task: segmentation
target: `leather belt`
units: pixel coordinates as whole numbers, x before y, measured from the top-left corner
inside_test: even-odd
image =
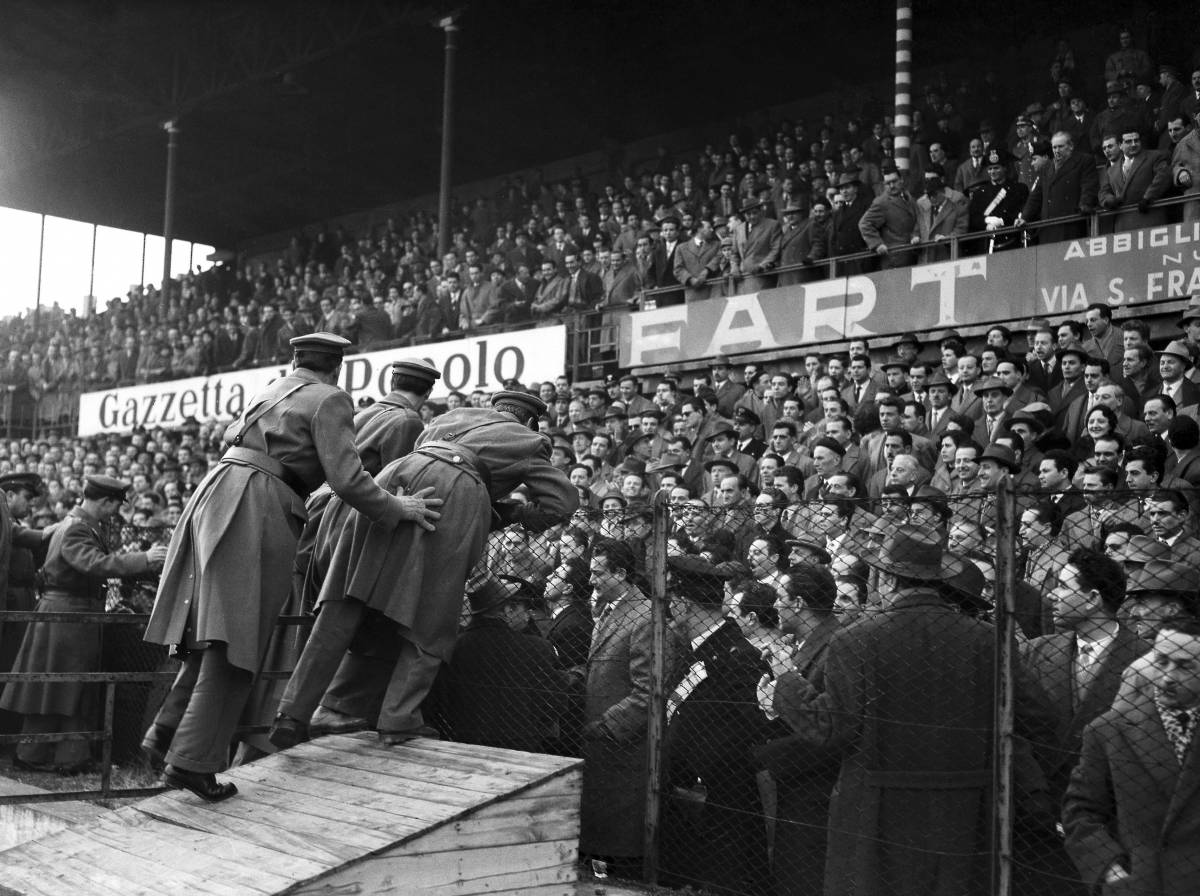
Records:
[[[276,459],[261,451],[241,446],[231,446],[225,452],[220,461],[252,467],[280,480],[304,501],[311,491],[300,478]]]
[[[477,455],[470,449],[458,443],[438,440],[429,440],[418,447],[413,451],[454,465],[466,467],[478,477],[489,494],[491,490],[491,473],[487,466],[480,463]]]

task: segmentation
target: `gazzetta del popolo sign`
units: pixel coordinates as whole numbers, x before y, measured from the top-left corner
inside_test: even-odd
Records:
[[[433,397],[444,397],[449,391],[499,390],[506,379],[515,378],[527,384],[562,375],[566,348],[566,327],[555,326],[347,356],[339,384],[356,401],[365,396],[380,398],[388,392],[391,364],[400,360],[423,360],[443,372]],[[79,436],[127,432],[138,426],[175,428],[190,416],[199,420],[232,419],[241,414],[247,402],[273,380],[287,374],[288,366],[281,365],[87,393],[80,397]]]

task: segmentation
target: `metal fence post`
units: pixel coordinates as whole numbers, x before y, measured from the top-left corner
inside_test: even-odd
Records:
[[[644,838],[644,880],[653,886],[657,881],[659,854],[658,848],[666,706],[667,644],[668,637],[666,581],[667,541],[670,525],[668,490],[662,489],[654,496],[652,504],[653,513],[652,530],[647,546],[647,573],[652,620],[653,649],[647,727],[648,772],[646,786],[646,808]]]
[[[996,574],[995,582],[996,681],[994,752],[995,782],[993,892],[997,896],[1010,896],[1012,889],[1013,856],[1012,849],[1014,813],[1013,770],[1013,732],[1014,726],[1016,618],[1015,613],[1016,520],[1015,497],[1010,481],[1002,480],[997,491]]]

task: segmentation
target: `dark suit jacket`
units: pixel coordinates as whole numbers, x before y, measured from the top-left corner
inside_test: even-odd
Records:
[[[1164,728],[1150,692],[1139,691],[1131,706],[1107,711],[1084,729],[1080,761],[1069,779],[1063,811],[1067,850],[1087,887],[1098,886],[1112,861],[1123,858],[1131,877],[1120,884],[1120,892],[1154,894],[1158,896],[1190,896],[1196,892],[1200,873],[1200,857],[1195,848],[1200,839],[1200,751],[1193,743],[1181,766]],[[1106,887],[1102,892],[1119,892]]]
[[[1071,155],[1058,170],[1050,162],[1034,183],[1022,214],[1027,222],[1089,213],[1095,210],[1097,204],[1098,174],[1091,156],[1078,152]],[[1039,231],[1039,242],[1046,244],[1070,238],[1081,230],[1079,225],[1053,225]]]
[[[546,639],[556,651],[560,668],[582,667],[586,664],[593,631],[593,621],[589,607],[579,602],[571,602],[556,616],[552,618],[546,631]]]
[[[1056,798],[1060,798],[1065,790],[1068,777],[1079,756],[1083,729],[1090,722],[1109,709],[1119,689],[1122,673],[1128,665],[1151,649],[1151,645],[1126,628],[1118,627],[1115,639],[1095,662],[1099,664],[1085,693],[1077,693],[1075,679],[1077,647],[1074,631],[1041,636],[1020,646],[1020,661],[1053,713],[1054,731],[1039,741],[1036,737],[1032,746]]]
[[[1185,481],[1193,486],[1200,486],[1200,448],[1193,448],[1177,459],[1173,451],[1169,451],[1165,468],[1165,474]]]
[[[1133,158],[1128,176],[1123,169],[1123,160],[1107,168],[1099,190],[1099,202],[1102,208],[1111,210],[1130,205],[1135,205],[1144,198],[1151,201],[1162,198],[1171,187],[1171,172],[1170,161],[1166,155],[1156,150],[1146,149]],[[1122,212],[1115,217],[1114,228],[1119,231],[1166,224],[1168,211],[1164,208],[1155,208],[1143,215],[1135,209]]]

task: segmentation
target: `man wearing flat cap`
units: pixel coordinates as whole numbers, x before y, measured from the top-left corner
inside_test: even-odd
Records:
[[[397,743],[416,735],[436,733],[426,726],[419,708],[441,664],[451,656],[467,575],[482,554],[494,512],[502,525],[520,524],[529,531],[540,532],[572,515],[578,505],[578,493],[565,474],[550,463],[550,439],[538,431],[537,421],[547,408],[538,397],[522,392],[496,392],[489,408],[457,408],[435,419],[424,431],[411,454],[388,464],[375,479],[386,490],[430,490],[445,503],[435,532],[413,525],[384,531],[360,511],[350,514],[334,545],[332,560],[319,595],[317,621],[282,700],[270,741],[283,749],[307,738],[309,722],[369,609],[377,611],[395,625],[399,641],[399,657],[378,710],[377,727],[387,743]],[[519,506],[500,502],[523,484],[531,500]],[[335,705],[328,708],[358,716],[370,708]]]
[[[665,882],[725,893],[763,892],[769,888],[764,829],[761,823],[752,823],[761,812],[754,767],[748,751],[766,739],[766,721],[756,705],[756,686],[769,669],[723,606],[724,581],[716,568],[703,558],[684,556],[669,559],[672,626],[681,653],[676,684],[668,695],[664,759],[667,800],[663,822],[661,867]],[[695,811],[694,786],[699,778],[708,790],[702,805]]]
[[[43,592],[36,608],[38,612],[104,612],[107,579],[147,574],[159,568],[167,554],[166,546],[156,545],[146,552],[118,553],[107,543],[103,529],[104,523],[118,514],[126,498],[130,483],[103,476],[88,477],[81,502],[51,536],[43,569]],[[7,684],[0,702],[0,708],[24,715],[22,734],[41,734],[95,729],[98,704],[97,686],[81,682],[56,683],[27,681]],[[30,623],[12,671],[29,673],[98,671],[101,657],[101,633],[99,627],[66,623]],[[19,768],[75,774],[90,766],[90,743],[86,740],[19,744],[13,764]]]
[[[938,590],[946,577],[940,538],[935,532],[907,524],[897,528],[876,555],[865,558],[879,572],[878,598],[882,611],[834,634],[826,651],[823,693],[794,671],[778,675],[771,708],[808,741],[842,751],[842,764],[829,815],[830,836],[824,893],[838,895],[864,892],[984,894],[989,892],[988,855],[994,726],[994,634],[990,625],[957,612]],[[1019,716],[1026,705],[1026,687],[1018,681],[1017,707]],[[930,699],[930,682],[937,682],[936,699]],[[1038,790],[1039,781],[1022,784],[1028,790]]]
[[[207,801],[222,800],[236,793],[235,785],[218,783],[214,775],[228,764],[228,747],[291,585],[296,546],[306,517],[304,500],[323,482],[361,513],[389,531],[403,521],[432,529],[440,501],[385,491],[364,469],[353,444],[353,401],[336,385],[348,340],[325,332],[292,338],[293,369],[251,400],[244,414],[224,431],[225,454],[198,488],[175,529],[145,640],[187,650],[183,666],[153,725],[161,736],[145,747],[166,760],[164,779],[168,785],[189,790]]]

